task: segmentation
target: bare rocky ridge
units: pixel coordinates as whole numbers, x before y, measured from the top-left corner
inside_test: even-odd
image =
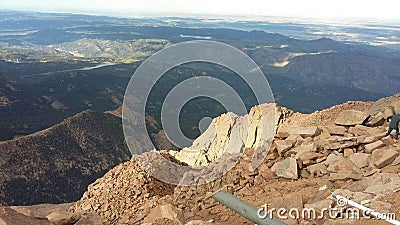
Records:
[[[131,155],[124,141],[120,119],[112,115],[90,111],[86,111],[65,120],[59,124],[45,130],[13,140],[0,143],[0,205],[26,205],[44,203],[59,203],[78,199],[89,184],[119,163],[129,160]]]

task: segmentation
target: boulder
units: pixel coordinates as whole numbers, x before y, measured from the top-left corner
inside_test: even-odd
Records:
[[[370,127],[373,127],[382,126],[385,122],[384,114],[381,112],[380,112],[376,114],[372,116],[371,116],[365,124]]]
[[[46,216],[46,217],[51,223],[53,225],[72,225],[76,223],[80,218],[81,217],[77,214],[73,214],[65,212],[57,211],[55,211]]]
[[[330,135],[335,135],[344,136],[344,135],[346,132],[347,131],[345,127],[341,126],[330,126],[328,127],[327,128],[327,129]]]
[[[170,204],[165,204],[167,205],[159,205],[152,209],[148,215],[144,218],[143,223],[153,223],[158,220],[163,219],[168,219],[172,221],[176,224],[183,224],[184,222],[184,217],[182,211],[174,206]]]
[[[289,157],[282,161],[275,163],[271,168],[271,170],[273,173],[274,171],[277,176],[292,179],[297,179],[298,177],[298,171],[296,159]]]
[[[295,152],[297,157],[301,154],[305,152],[315,152],[317,151],[317,147],[315,143],[310,143],[312,144],[303,144],[295,147],[292,151],[294,151]]]
[[[375,136],[371,136],[365,137],[364,135],[364,137],[359,139],[358,141],[357,139],[357,143],[362,144],[369,144],[374,142],[378,140],[377,139]]]
[[[293,147],[296,142],[297,141],[291,140],[275,140],[274,142],[276,146],[276,148],[278,152],[278,154],[282,156],[284,154],[290,149]]]
[[[368,167],[370,163],[371,159],[371,154],[361,153],[355,153],[349,157],[350,161],[352,161],[357,168],[361,168]]]
[[[368,153],[370,153],[376,149],[384,147],[386,145],[380,140],[369,144],[367,144],[365,146],[365,151]]]
[[[336,126],[337,125],[346,126],[352,126],[359,125],[363,124],[368,118],[369,116],[370,115],[364,112],[353,110],[346,110],[341,113],[335,121]]]
[[[290,135],[291,134],[295,134],[299,135],[304,138],[310,137],[314,137],[319,135],[320,133],[321,135],[321,131],[318,127],[314,126],[310,126],[312,127],[290,127],[288,131]]]
[[[392,163],[396,158],[399,154],[396,150],[392,149],[379,149],[372,152],[371,163],[379,169],[384,167]]]

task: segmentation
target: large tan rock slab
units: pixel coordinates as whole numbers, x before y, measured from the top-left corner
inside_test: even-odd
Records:
[[[335,124],[345,126],[351,126],[360,125],[364,123],[367,119],[370,116],[367,113],[355,110],[346,110],[341,113],[335,121]]]
[[[396,158],[399,154],[396,150],[392,149],[380,149],[373,151],[371,159],[371,164],[377,167],[378,168],[382,168],[391,164]]]
[[[289,134],[296,134],[302,136],[303,138],[319,136],[317,135],[321,134],[321,129],[316,126],[312,126],[310,127],[290,127],[288,130]]]
[[[365,147],[365,151],[370,153],[371,152],[375,150],[376,149],[381,148],[385,146],[384,142],[380,140],[377,141],[369,144],[366,144]]]

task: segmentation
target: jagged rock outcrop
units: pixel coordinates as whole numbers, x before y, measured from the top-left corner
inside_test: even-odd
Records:
[[[272,140],[273,136],[276,132],[278,127],[286,118],[292,114],[292,111],[274,104],[264,104],[253,107],[247,115],[239,117],[233,113],[226,113],[214,119],[206,131],[198,138],[193,142],[192,146],[185,148],[178,152],[170,151],[169,153],[179,160],[193,166],[205,165],[213,161],[219,157],[224,153],[240,153],[246,148],[261,148],[266,147],[266,143]],[[276,120],[271,122],[271,119]]]

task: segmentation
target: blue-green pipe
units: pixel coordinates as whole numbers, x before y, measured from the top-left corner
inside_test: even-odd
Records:
[[[240,199],[233,195],[232,195],[225,191],[220,191],[212,195],[212,198],[239,214],[245,218],[253,222],[258,225],[287,225],[281,221],[271,217],[272,216],[266,216],[266,218],[263,218],[258,215],[258,209],[255,207]]]

